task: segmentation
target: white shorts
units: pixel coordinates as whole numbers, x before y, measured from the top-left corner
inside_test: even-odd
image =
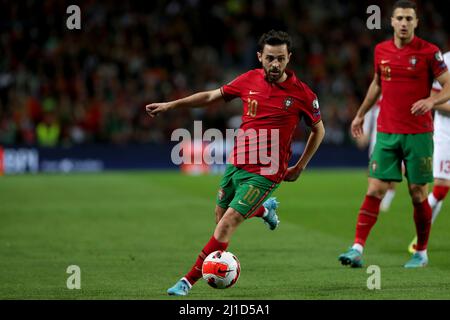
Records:
[[[434,178],[450,180],[450,117],[448,116],[443,116],[442,114],[436,113],[435,116],[435,126],[434,137],[433,170],[433,174]]]

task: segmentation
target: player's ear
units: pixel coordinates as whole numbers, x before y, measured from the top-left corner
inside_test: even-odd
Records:
[[[258,51],[257,53],[257,57],[260,63],[261,62],[262,64],[262,53]]]

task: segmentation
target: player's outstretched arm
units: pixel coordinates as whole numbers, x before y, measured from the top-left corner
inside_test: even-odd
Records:
[[[320,121],[312,126],[310,134],[303,153],[297,163],[293,166],[288,168],[285,176],[284,181],[291,182],[297,180],[301,173],[307,165],[317,150],[321,143],[324,137],[325,133],[325,129],[322,121]]]
[[[184,98],[168,102],[158,103],[154,103],[146,105],[146,112],[151,116],[149,117],[154,117],[160,113],[171,109],[180,108],[200,107],[209,105],[221,99],[222,95],[220,89],[215,89],[215,90],[199,92]]]
[[[442,88],[440,92],[434,95],[432,95],[426,99],[422,99],[414,103],[411,109],[411,113],[415,115],[421,115],[429,111],[436,106],[440,105],[447,102],[450,98],[450,72],[446,71],[438,77],[436,79],[440,84]]]
[[[367,112],[371,109],[378,99],[381,92],[381,88],[379,76],[376,72],[374,77],[369,87],[364,100],[357,112],[357,113],[351,124],[351,133],[354,138],[358,138],[364,134],[363,129],[364,117]]]

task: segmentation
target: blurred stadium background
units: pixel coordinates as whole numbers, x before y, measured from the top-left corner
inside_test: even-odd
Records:
[[[4,170],[11,172],[30,170],[57,171],[59,167],[65,170],[95,170],[105,168],[163,168],[171,165],[167,150],[171,134],[175,128],[192,128],[194,120],[203,120],[203,129],[216,128],[225,132],[225,128],[236,128],[240,122],[240,102],[165,114],[161,119],[149,119],[144,111],[145,104],[174,99],[202,90],[217,88],[249,69],[259,67],[256,57],[256,43],[260,35],[272,28],[287,30],[294,39],[294,51],[290,67],[318,94],[327,131],[322,152],[333,156],[316,157],[313,163],[326,166],[365,165],[365,156],[353,154],[353,142],[349,134],[349,125],[365,93],[373,73],[372,60],[375,43],[392,35],[389,21],[391,1],[245,1],[231,0],[213,1],[191,0],[155,1],[75,1],[81,7],[81,30],[68,30],[66,26],[68,1],[13,1],[0,1],[1,32],[0,53],[0,143],[4,148],[19,147],[34,147],[48,149],[40,152],[40,164],[35,151],[5,152]],[[445,51],[449,49],[450,20],[445,18],[439,1],[419,1],[420,22],[417,34],[437,44]],[[366,29],[367,7],[372,4],[380,5],[382,17],[382,30]],[[303,141],[306,135],[303,127],[298,127],[295,141]],[[129,158],[114,161],[111,156],[128,152]],[[92,160],[68,163],[71,158]],[[354,155],[341,159],[341,154]]]
[[[21,298],[129,298],[165,299],[165,291],[190,265],[213,228],[213,201],[220,176],[187,177],[176,172],[129,172],[130,169],[177,169],[170,159],[172,131],[178,128],[192,129],[194,120],[202,120],[203,130],[237,128],[241,111],[239,101],[198,109],[167,113],[152,120],[144,112],[145,104],[174,99],[202,90],[216,88],[249,69],[259,67],[256,57],[256,42],[261,34],[273,28],[287,30],[294,39],[294,51],[290,66],[318,94],[326,129],[326,139],[299,183],[282,185],[276,193],[282,202],[280,233],[267,234],[260,222],[247,222],[236,235],[230,248],[241,260],[243,273],[237,286],[230,291],[213,291],[203,283],[193,292],[193,299],[311,299],[450,298],[449,217],[446,205],[433,231],[430,244],[432,265],[422,272],[408,273],[400,267],[408,257],[406,247],[414,233],[410,202],[405,187],[401,186],[392,209],[375,228],[368,252],[368,262],[383,266],[383,290],[377,293],[366,290],[366,271],[343,270],[336,257],[352,240],[356,215],[366,187],[367,151],[357,149],[348,132],[350,123],[372,78],[373,47],[376,43],[392,35],[389,20],[392,1],[287,1],[190,0],[154,1],[0,1],[0,171],[5,175],[0,181],[0,298],[12,299]],[[450,49],[450,15],[444,11],[442,1],[418,1],[420,23],[416,34],[440,46],[443,52]],[[66,290],[66,269],[69,264],[79,264],[83,273],[81,292]],[[381,7],[382,27],[379,31],[366,29],[367,7],[373,3]],[[66,7],[75,3],[81,7],[81,30],[68,30]],[[295,135],[294,158],[298,156],[307,133],[302,125]],[[8,175],[26,172],[74,172],[69,175]],[[79,174],[75,172],[102,171],[111,169],[126,170],[113,173]],[[340,170],[315,170],[326,167]],[[343,167],[361,169],[345,171]]]

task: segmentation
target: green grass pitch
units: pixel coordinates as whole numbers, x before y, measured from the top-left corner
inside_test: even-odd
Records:
[[[166,292],[193,264],[199,252],[213,232],[215,199],[220,176],[185,176],[175,172],[114,172],[98,174],[0,176],[0,299],[181,299],[167,296]],[[450,202],[446,203],[432,230],[429,248],[430,266],[419,270],[406,270],[402,266],[409,258],[406,248],[414,234],[413,213],[405,182],[399,185],[397,195],[389,212],[382,213],[368,240],[365,251],[365,268],[353,269],[339,265],[336,257],[352,243],[357,213],[366,190],[366,175],[364,170],[323,170],[309,169],[294,183],[283,183],[274,194],[281,203],[279,210],[281,224],[277,230],[269,231],[260,219],[254,218],[243,223],[234,235],[228,249],[240,259],[242,271],[239,281],[233,288],[222,290],[211,289],[202,279],[194,288],[186,299],[450,299]],[[81,290],[68,290],[65,284],[69,275],[65,271],[70,264],[81,267]],[[378,265],[381,271],[381,290],[368,290],[367,283],[369,265]]]

